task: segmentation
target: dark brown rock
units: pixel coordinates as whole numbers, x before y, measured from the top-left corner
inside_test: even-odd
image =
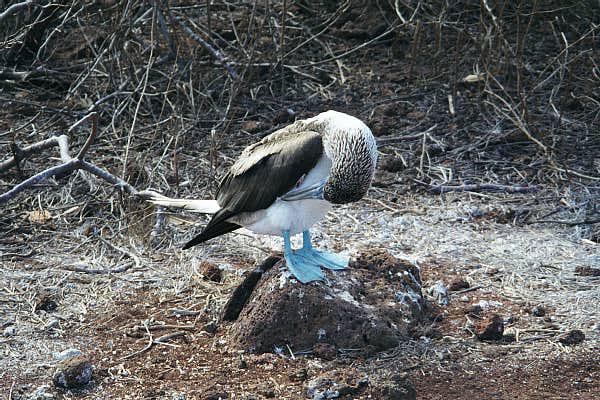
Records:
[[[212,392],[204,395],[202,398],[206,400],[224,400],[229,399],[229,397],[228,393],[224,392]]]
[[[275,125],[281,124],[287,122],[292,122],[296,114],[293,110],[288,108],[288,109],[281,110],[274,116],[272,120],[272,124]]]
[[[578,344],[584,341],[585,340],[585,336],[583,332],[581,330],[575,329],[576,330],[571,330],[565,333],[558,336],[558,341],[563,344],[568,345],[573,345]]]
[[[202,330],[208,333],[212,334],[216,333],[218,328],[216,323],[214,321],[210,321],[203,326]]]
[[[258,121],[250,120],[248,121],[244,121],[241,126],[242,130],[246,131],[249,133],[254,133],[260,130],[260,124]]]
[[[58,307],[58,303],[54,300],[52,296],[48,295],[41,297],[36,303],[35,307],[35,311],[44,311],[50,313],[50,312],[54,312]]]
[[[389,156],[383,158],[380,163],[380,168],[386,171],[393,172],[397,172],[401,171],[406,168],[401,158],[399,157],[395,157]]]
[[[482,321],[482,323],[478,325],[477,336],[479,340],[486,341],[490,341],[501,340],[503,336],[504,330],[504,324],[503,319],[498,315],[494,314]]]
[[[458,291],[469,288],[470,284],[463,278],[457,278],[450,282],[448,286],[448,290],[453,291]]]
[[[388,400],[416,400],[416,390],[408,378],[407,374],[397,374],[388,381],[376,385],[376,390],[381,396],[380,398]]]
[[[68,389],[73,389],[80,388],[88,384],[91,379],[93,371],[93,366],[90,360],[85,355],[75,355],[61,361],[57,366],[53,379],[53,381],[56,386]]]
[[[289,377],[291,381],[304,381],[308,379],[308,371],[306,368],[302,368],[290,374]]]
[[[205,280],[209,280],[215,282],[220,282],[222,277],[221,271],[218,266],[212,263],[208,262],[202,262],[200,265],[200,273]]]
[[[546,315],[546,310],[544,306],[540,305],[536,306],[531,309],[531,314],[537,317],[542,317]]]
[[[472,305],[465,310],[467,315],[474,317],[479,317],[483,311],[483,307],[482,306],[478,304],[473,304],[475,305]]]
[[[316,343],[313,348],[313,356],[326,360],[333,360],[337,354],[337,350],[335,346],[328,343]]]
[[[599,277],[600,275],[600,268],[595,268],[588,266],[579,266],[575,268],[575,271],[578,275],[583,276]]]
[[[247,303],[230,329],[231,344],[236,347],[257,352],[272,352],[276,347],[280,348],[288,345],[292,350],[312,348],[318,343],[326,342],[335,347],[352,348],[368,348],[370,353],[395,347],[407,332],[408,328],[421,318],[426,311],[421,292],[419,272],[413,265],[400,262],[384,251],[372,251],[364,254],[345,271],[326,272],[329,283],[315,282],[304,285],[292,278],[284,264],[280,263],[263,275],[252,292]]]

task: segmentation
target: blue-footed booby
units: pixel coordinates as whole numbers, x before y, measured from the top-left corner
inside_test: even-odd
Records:
[[[310,228],[327,214],[333,204],[343,204],[357,201],[365,195],[372,181],[377,161],[376,143],[371,131],[361,120],[346,114],[330,110],[304,120],[299,120],[267,136],[260,141],[246,148],[221,181],[215,200],[172,199],[156,195],[149,200],[156,204],[178,207],[214,215],[202,231],[182,247],[186,249],[242,227],[246,228],[256,233],[283,236],[285,261],[291,273],[302,283],[323,279],[324,275],[321,267],[333,270],[348,268],[349,256],[319,251],[311,246]],[[303,247],[295,250],[291,247],[290,236],[303,233]]]

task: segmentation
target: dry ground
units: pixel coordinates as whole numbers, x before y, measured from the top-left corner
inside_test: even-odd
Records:
[[[273,239],[234,235],[184,254],[175,248],[159,250],[131,243],[129,248],[140,257],[140,265],[120,274],[94,275],[64,270],[86,254],[86,243],[66,257],[62,248],[46,247],[42,256],[3,262],[2,323],[16,327],[16,335],[1,338],[3,356],[0,367],[4,397],[50,384],[55,353],[74,346],[90,355],[96,368],[93,386],[75,396],[82,398],[214,398],[226,393],[231,399],[262,398],[303,399],[307,380],[326,374],[353,385],[366,375],[373,384],[349,398],[383,398],[378,390],[393,374],[407,373],[420,398],[573,398],[592,399],[599,395],[600,369],[597,362],[600,314],[598,278],[581,276],[575,272],[577,266],[597,266],[598,245],[571,240],[572,229],[515,226],[480,217],[478,211],[500,213],[514,200],[514,196],[494,196],[483,199],[465,194],[451,194],[444,197],[413,197],[401,206],[388,200],[377,188],[360,206],[337,209],[319,229],[322,246],[333,246],[352,253],[365,248],[382,247],[398,257],[419,264],[426,287],[441,279],[448,283],[461,277],[479,289],[452,297],[449,307],[437,307],[438,318],[392,351],[365,360],[358,352],[341,352],[335,360],[322,360],[309,354],[249,355],[227,345],[227,324],[219,324],[216,335],[205,332],[202,327],[212,319],[242,272],[279,243]],[[473,337],[469,308],[483,300],[508,322],[507,330],[517,336],[515,342],[481,342]],[[155,338],[175,331],[185,334],[141,354],[130,356],[147,345],[148,337],[143,325],[168,324],[174,327],[152,333]],[[200,260],[211,260],[226,271],[220,284],[201,279]],[[583,343],[567,347],[556,340],[560,333],[579,328],[587,335]],[[33,310],[43,298],[55,300],[58,308],[51,312]],[[535,305],[543,305],[547,315],[538,318],[530,312]],[[195,316],[177,316],[176,310],[200,311]],[[79,235],[75,243],[85,242],[85,236]]]

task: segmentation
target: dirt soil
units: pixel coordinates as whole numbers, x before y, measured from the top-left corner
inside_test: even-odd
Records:
[[[74,154],[89,135],[89,121],[68,130],[91,110],[98,111],[98,135],[85,158],[141,188],[152,187],[174,197],[212,197],[219,178],[243,148],[292,120],[332,108],[358,116],[370,126],[379,141],[380,163],[369,196],[355,204],[336,207],[314,230],[316,246],[353,255],[388,254],[420,272],[429,315],[406,332],[397,346],[386,350],[317,346],[310,348],[279,347],[257,355],[232,344],[235,322],[220,321],[224,305],[245,276],[282,245],[281,240],[239,231],[184,252],[179,247],[206,223],[206,217],[155,208],[82,171],[44,181],[0,206],[0,393],[3,399],[293,399],[316,398],[369,399],[600,399],[600,209],[600,165],[598,3],[582,1],[566,7],[563,2],[398,2],[288,2],[285,40],[280,40],[282,4],[210,2],[212,19],[207,19],[205,5],[170,2],[176,15],[190,17],[196,32],[214,31],[212,40],[242,77],[234,80],[219,61],[181,28],[161,29],[162,23],[177,24],[173,18],[161,19],[146,2],[97,1],[74,8],[46,6],[42,20],[59,27],[43,46],[34,29],[19,37],[21,15],[4,20],[9,30],[0,53],[0,162],[18,153],[13,144],[28,145],[57,134],[68,133]],[[91,383],[74,391],[58,388],[52,383],[60,352],[73,348],[81,351],[94,367]],[[0,174],[0,194],[24,179],[59,162],[56,149],[45,149]],[[476,185],[469,190],[445,193],[438,186]],[[507,187],[488,191],[476,186],[491,183]],[[13,72],[29,68],[33,73],[15,78]],[[179,50],[169,58],[169,37]]]

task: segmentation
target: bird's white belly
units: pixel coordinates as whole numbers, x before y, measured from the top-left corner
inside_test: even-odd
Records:
[[[271,206],[266,209],[255,212],[242,214],[236,217],[234,222],[239,224],[256,233],[274,235],[281,235],[284,230],[289,230],[292,235],[296,234],[308,229],[318,221],[324,217],[331,208],[331,204],[324,200],[309,199],[296,201],[286,201],[278,199]]]

